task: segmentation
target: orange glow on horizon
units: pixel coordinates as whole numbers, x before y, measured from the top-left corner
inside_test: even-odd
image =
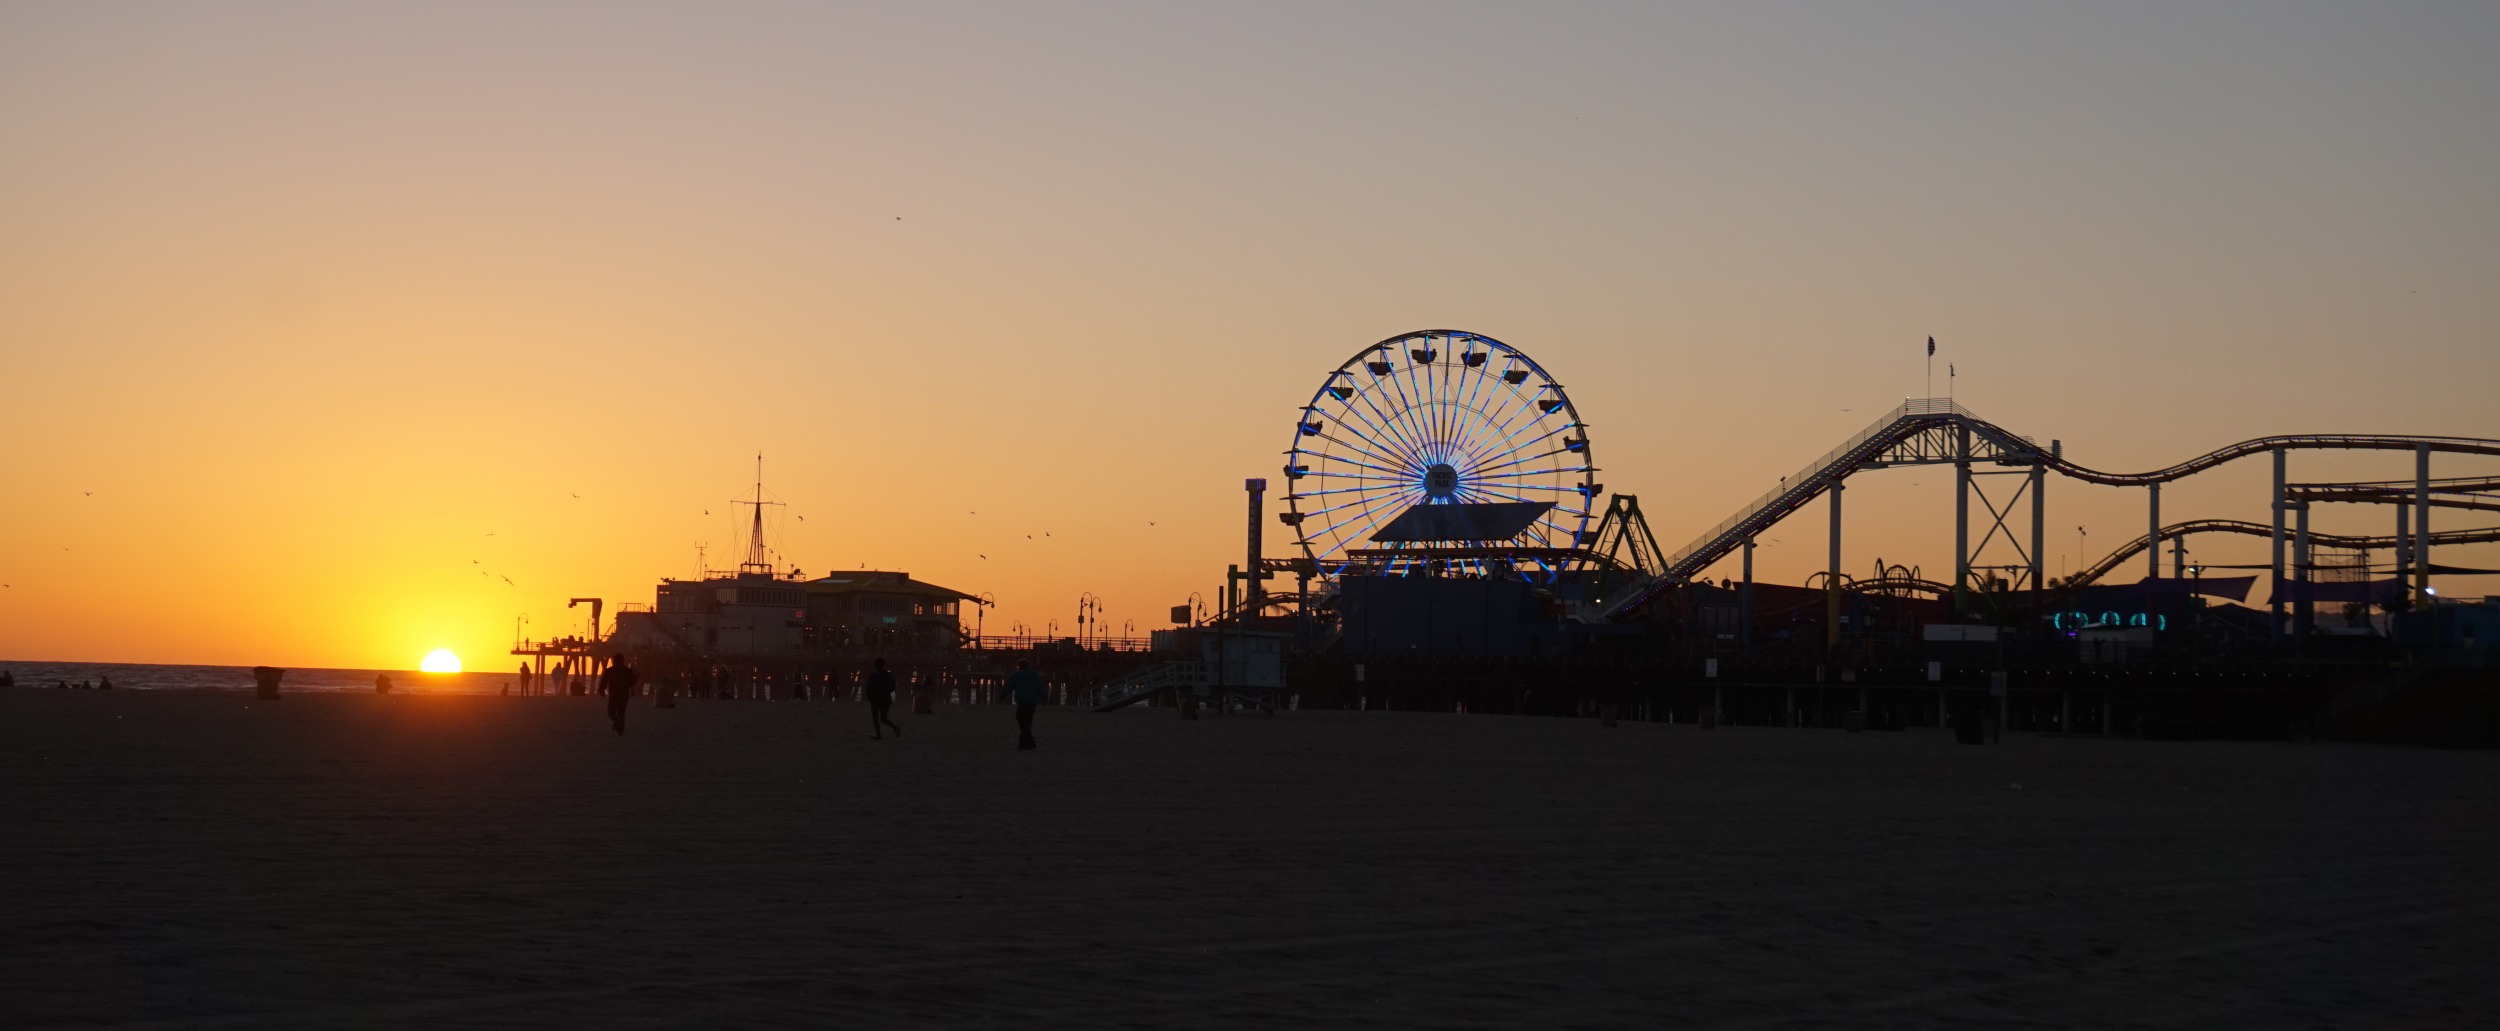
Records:
[[[2098,469],[2145,470],[2264,434],[2327,430],[2499,437],[2487,391],[2500,378],[2492,76],[2467,14],[2250,11],[2163,25],[2090,9],[1981,18],[1845,6],[1809,19],[1746,6],[1400,16],[1174,6],[1152,18],[1005,5],[972,20],[921,10],[769,5],[684,33],[675,18],[612,18],[590,37],[566,8],[329,4],[319,16],[225,5],[48,5],[0,13],[0,606],[0,658],[395,669],[435,648],[511,674],[513,641],[585,636],[596,596],[606,625],[665,579],[735,568],[747,553],[754,454],[765,452],[767,556],[784,572],[884,569],[996,601],[963,610],[967,631],[1075,634],[1080,595],[1103,599],[1092,626],[1143,636],[1244,559],[1243,478],[1267,476],[1266,557],[1296,557],[1281,458],[1321,377],[1373,341],[1429,327],[1477,331],[1518,347],[1567,385],[1608,491],[1637,495],[1660,545],[1672,552],[1907,397],[1941,394]],[[1881,561],[1952,575],[1953,471],[1904,467],[1849,480],[1842,571],[1856,577]],[[2145,530],[2144,493],[2055,481],[2046,490],[2050,578]],[[2267,519],[2268,468],[2252,459],[2164,490],[2163,519]],[[1762,538],[1756,577],[1797,585],[1828,562],[1822,500]],[[2408,456],[2299,454],[2295,481],[2410,477]],[[1346,56],[1413,48],[1419,31],[1470,71],[1445,77]],[[2351,20],[2371,42],[2291,63],[2251,39],[2342,38]],[[2385,507],[2319,509],[2316,533],[2388,534]],[[2261,538],[2191,539],[2193,562],[2264,563]],[[2441,565],[2500,569],[2500,544],[2441,549]],[[2441,594],[2500,593],[2500,576],[2443,573]],[[2434,477],[2491,468],[2441,457]]]

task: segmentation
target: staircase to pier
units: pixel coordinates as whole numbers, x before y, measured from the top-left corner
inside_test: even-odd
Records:
[[[1182,660],[1158,662],[1138,669],[1097,686],[1093,691],[1091,712],[1109,712],[1177,690],[1198,691],[1209,682],[1205,662]]]

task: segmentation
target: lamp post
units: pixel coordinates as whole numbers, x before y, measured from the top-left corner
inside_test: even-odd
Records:
[[[1193,615],[1192,622],[1193,627],[1205,621],[1206,603],[1202,593],[1192,591],[1185,600],[1189,603]]]
[[[981,592],[971,598],[976,607],[976,624],[975,645],[976,649],[981,647],[981,640],[985,623],[986,609],[995,605],[995,597],[988,592]]]
[[[1088,639],[1088,627],[1091,626],[1095,632],[1095,636],[1099,636],[1101,601],[1099,597],[1090,592],[1083,592],[1078,600],[1077,617],[1077,630],[1080,647],[1084,647]]]

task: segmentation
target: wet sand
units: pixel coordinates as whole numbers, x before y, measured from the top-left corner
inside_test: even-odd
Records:
[[[1171,710],[1042,711],[1040,752],[1018,753],[1004,707],[902,717],[907,737],[873,742],[857,705],[691,701],[662,713],[639,701],[621,740],[591,698],[301,696],[272,705],[237,695],[15,691],[0,704],[0,1023],[18,1027],[650,1026],[860,1023],[889,1026],[2457,1027],[2500,1022],[2500,755],[2319,744],[2190,744],[2010,736],[2001,747],[1958,747],[1942,734],[1720,729],[1529,718],[1308,712],[1181,722]]]

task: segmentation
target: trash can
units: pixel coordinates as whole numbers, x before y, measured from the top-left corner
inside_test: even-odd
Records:
[[[258,666],[253,669],[256,685],[256,697],[261,700],[280,700],[280,682],[286,670],[267,666]]]

